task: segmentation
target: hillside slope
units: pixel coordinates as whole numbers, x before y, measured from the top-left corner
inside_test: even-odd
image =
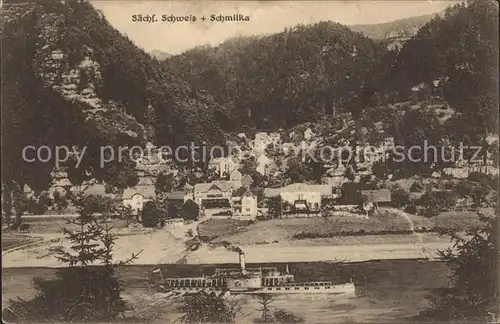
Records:
[[[476,134],[483,134],[488,131],[498,132],[498,40],[499,36],[498,17],[498,2],[473,0],[466,3],[456,5],[447,9],[442,17],[436,17],[420,29],[416,35],[406,42],[400,52],[387,61],[385,67],[385,72],[380,74],[378,84],[389,90],[407,92],[414,86],[427,87],[444,98],[454,108],[463,116],[462,121],[453,128],[453,134],[459,134],[463,135],[465,130],[469,132],[468,136]]]
[[[367,73],[379,58],[384,49],[381,45],[357,33],[342,25],[331,22],[321,22],[314,25],[305,26],[301,25],[287,29],[283,32],[263,37],[245,37],[229,40],[217,47],[203,46],[188,51],[180,55],[169,58],[166,62],[167,69],[172,73],[186,79],[198,93],[211,93],[217,101],[225,104],[230,112],[231,125],[233,129],[245,125],[252,127],[287,127],[294,124],[317,119],[342,109],[362,99]]]
[[[211,113],[223,108],[213,102],[209,97],[195,96],[185,82],[165,72],[162,66],[115,29],[107,22],[102,13],[95,10],[88,2],[75,0],[63,2],[52,0],[48,0],[17,8],[19,12],[17,16],[9,14],[4,15],[9,22],[4,28],[10,32],[17,28],[22,28],[30,43],[25,49],[32,45],[32,53],[22,53],[33,56],[26,58],[44,87],[49,87],[61,94],[66,99],[82,101],[90,111],[109,110],[120,110],[159,133],[157,140],[166,144],[179,143],[194,139],[198,132],[204,139],[220,139],[220,134],[206,122],[212,121]],[[153,114],[145,112],[149,101],[154,109]]]
[[[219,127],[224,122],[216,119],[219,115],[224,116],[224,108],[216,103],[208,96],[194,94],[184,81],[168,73],[160,63],[149,56],[111,26],[101,13],[97,11],[86,1],[69,0],[64,2],[53,0],[42,0],[23,5],[3,6],[1,12],[2,72],[2,182],[7,186],[14,186],[12,181],[23,187],[24,183],[36,190],[47,186],[54,163],[54,153],[47,162],[25,162],[21,155],[23,148],[30,144],[36,147],[47,145],[53,152],[57,146],[88,148],[85,158],[77,172],[82,177],[89,176],[121,186],[133,184],[130,180],[133,165],[126,161],[113,163],[104,168],[100,164],[100,148],[108,145],[123,146],[143,145],[148,140],[153,140],[160,145],[184,145],[192,141],[223,142],[223,135]],[[128,168],[128,175],[122,178],[118,175],[124,168]]]

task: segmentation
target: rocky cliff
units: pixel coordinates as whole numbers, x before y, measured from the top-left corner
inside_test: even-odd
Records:
[[[221,132],[211,125],[216,112],[224,109],[208,97],[197,96],[183,80],[171,77],[160,64],[122,35],[109,24],[102,13],[96,10],[87,1],[69,0],[65,1],[43,0],[24,5],[2,7],[2,37],[12,38],[26,45],[12,50],[12,58],[22,58],[29,71],[37,81],[37,86],[50,89],[61,96],[64,100],[77,104],[80,110],[83,110],[87,121],[92,121],[102,132],[116,134],[122,133],[138,141],[153,140],[160,144],[179,145],[192,140],[220,141],[223,137]],[[152,111],[147,112],[148,102],[153,106]]]

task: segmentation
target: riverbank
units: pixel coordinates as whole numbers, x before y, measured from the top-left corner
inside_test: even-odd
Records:
[[[314,242],[314,240],[301,240],[297,242],[287,242],[257,245],[240,245],[239,247],[245,252],[248,262],[257,263],[280,262],[303,262],[332,261],[355,262],[379,259],[433,259],[437,257],[438,251],[451,247],[451,243],[445,240],[437,241],[405,243],[401,240],[393,243],[363,244],[346,244],[328,245],[328,242]],[[153,265],[165,263],[175,264],[182,258],[186,264],[214,264],[233,263],[237,262],[237,255],[233,252],[229,251],[222,247],[213,248],[203,245],[197,250],[186,255],[184,241],[166,231],[159,231],[142,235],[122,236],[117,238],[114,254],[117,260],[125,260],[135,253],[142,251],[134,263],[140,265]],[[61,267],[66,266],[57,260],[56,256],[52,252],[56,246],[68,246],[69,242],[61,240],[56,242],[50,241],[32,248],[15,251],[3,255],[3,268],[32,267]]]

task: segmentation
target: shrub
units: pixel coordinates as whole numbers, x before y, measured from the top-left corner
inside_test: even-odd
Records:
[[[281,323],[285,324],[302,323],[304,322],[304,319],[280,309],[279,309],[274,312],[274,318],[275,322],[281,324]]]
[[[406,206],[405,211],[406,212],[410,214],[416,214],[417,212],[417,206],[413,204],[411,205]]]
[[[198,219],[199,213],[199,208],[198,206],[193,200],[189,199],[182,206],[182,210],[183,218],[186,220],[194,220]]]
[[[450,191],[429,191],[424,194],[420,199],[420,203],[424,208],[423,215],[427,217],[432,217],[438,215],[440,211],[450,208],[456,205],[457,200],[457,196],[454,192]]]
[[[158,224],[160,220],[161,214],[161,212],[153,201],[148,201],[145,205],[142,211],[142,225],[145,227],[155,228]]]
[[[180,323],[234,323],[236,314],[239,310],[236,304],[229,303],[223,296],[224,293],[217,294],[213,292],[209,293],[202,291],[195,294],[185,296],[183,300],[183,304],[180,309],[182,315],[180,318]]]
[[[451,190],[456,186],[451,182],[445,182],[443,186],[444,186],[444,189]]]
[[[342,193],[338,203],[343,204],[361,204],[362,200],[362,198],[359,189],[359,185],[356,183],[343,183],[341,191]]]
[[[453,190],[458,196],[463,198],[467,197],[472,196],[472,192],[473,186],[469,181],[460,181],[460,182],[456,184],[453,188]]]
[[[392,192],[391,195],[392,204],[396,207],[402,207],[410,203],[409,195],[410,194],[403,190],[399,190]]]
[[[486,174],[479,172],[470,172],[468,176],[468,180],[476,182],[485,183],[489,183],[491,178],[491,177]]]

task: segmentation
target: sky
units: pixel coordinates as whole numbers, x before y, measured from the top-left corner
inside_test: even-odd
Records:
[[[172,54],[179,54],[191,48],[204,44],[217,45],[229,38],[237,36],[259,35],[280,32],[286,27],[291,27],[300,23],[307,24],[330,20],[347,25],[381,23],[409,17],[435,13],[443,10],[447,7],[452,5],[457,1],[401,0],[377,0],[367,1],[349,0],[327,1],[184,1],[169,1],[91,0],[94,7],[101,10],[107,19],[114,27],[127,36],[139,46],[148,51],[158,50]],[[202,21],[201,16],[209,17],[213,14],[218,15],[227,15],[240,14],[249,16],[250,22],[230,22],[222,23],[218,22]],[[177,22],[173,23],[161,22],[162,14],[178,16],[192,15],[197,17],[197,22]],[[148,15],[155,14],[160,21],[153,23],[141,23],[132,21],[132,16],[137,14]]]

